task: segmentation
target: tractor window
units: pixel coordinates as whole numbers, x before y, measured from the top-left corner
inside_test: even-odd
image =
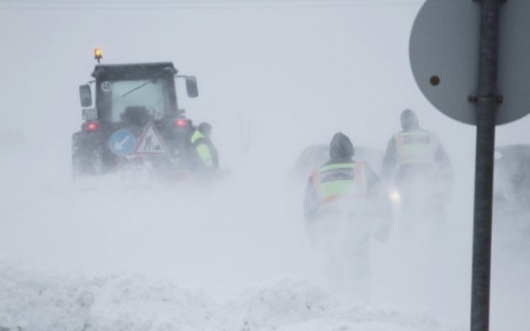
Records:
[[[111,113],[109,117],[112,122],[117,122],[122,121],[125,110],[133,107],[146,109],[150,118],[154,120],[160,119],[165,115],[166,109],[169,109],[168,82],[163,79],[153,79],[149,80],[116,81],[112,82],[109,91],[111,94]]]

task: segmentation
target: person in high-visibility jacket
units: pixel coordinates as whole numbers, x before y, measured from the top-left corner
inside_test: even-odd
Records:
[[[333,136],[330,145],[330,161],[313,171],[308,181],[305,193],[304,206],[304,213],[308,233],[312,242],[324,252],[328,264],[326,267],[332,288],[346,299],[360,300],[367,299],[368,294],[369,262],[369,239],[373,236],[379,241],[385,241],[389,234],[391,219],[391,207],[389,198],[378,177],[367,163],[353,161],[354,150],[353,145],[348,137],[340,132]]]
[[[203,122],[197,128],[193,133],[191,137],[191,142],[194,151],[196,155],[196,169],[201,170],[210,171],[217,170],[219,166],[218,152],[215,146],[211,140],[211,134],[212,128],[209,123]]]
[[[448,200],[453,176],[451,162],[437,135],[420,127],[417,115],[411,109],[405,109],[400,116],[402,131],[394,134],[389,141],[383,158],[382,171],[382,178],[392,190],[397,190],[396,197],[400,199],[402,213],[407,217],[411,215],[421,218],[433,216],[438,219],[445,215],[445,206]]]
[[[310,222],[323,215],[332,213],[342,212],[347,209],[354,209],[358,212],[362,209],[366,209],[368,202],[381,201],[384,191],[378,177],[372,169],[367,163],[357,162],[353,161],[354,150],[353,145],[348,137],[340,132],[334,135],[330,144],[330,160],[318,169],[314,170],[310,177],[306,190],[304,205],[304,214],[307,221]]]

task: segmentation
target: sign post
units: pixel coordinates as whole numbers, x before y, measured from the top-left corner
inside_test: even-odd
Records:
[[[409,47],[411,64],[414,77],[423,94],[441,112],[454,119],[477,127],[473,243],[471,318],[471,331],[489,331],[492,226],[495,126],[514,121],[530,113],[530,99],[527,92],[530,88],[530,45],[524,32],[530,30],[530,1],[526,0],[469,0],[450,1],[443,0],[427,0],[422,7],[413,25]]]
[[[476,103],[477,107],[476,119],[477,125],[474,216],[473,247],[472,278],[471,323],[471,331],[489,331],[489,316],[491,265],[492,219],[493,197],[494,154],[495,140],[495,124],[498,102],[501,100],[497,94],[497,73],[498,51],[499,21],[500,0],[481,0],[481,6],[478,89],[477,96],[470,96],[470,101]]]

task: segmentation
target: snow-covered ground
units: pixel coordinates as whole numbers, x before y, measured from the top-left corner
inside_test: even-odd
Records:
[[[169,9],[161,2],[146,10],[134,9],[132,2],[111,2],[114,7],[126,6],[123,10],[109,9],[101,2],[81,8],[66,2],[36,1],[22,9],[15,4],[0,6],[0,35],[4,49],[0,55],[5,70],[0,85],[2,116],[0,128],[0,330],[115,331],[150,330],[407,331],[468,330],[470,322],[472,223],[475,128],[453,121],[434,109],[419,91],[413,79],[408,58],[408,40],[412,23],[422,1],[369,2],[321,1],[285,6],[265,0],[257,6],[243,6],[236,0],[219,9],[187,4],[187,8]],[[386,243],[371,242],[370,299],[364,300],[346,295],[326,281],[326,269],[307,241],[302,216],[303,183],[289,179],[289,173],[305,146],[327,143],[338,130],[348,135],[355,145],[383,151],[392,133],[398,130],[399,112],[409,107],[417,111],[422,126],[437,133],[451,156],[455,171],[455,186],[446,224],[435,235],[426,231],[407,231],[396,222]],[[179,187],[123,188],[117,177],[104,177],[96,184],[74,189],[70,178],[70,139],[81,123],[77,86],[88,82],[95,63],[90,55],[95,45],[103,47],[103,63],[174,61],[183,74],[197,74],[200,98],[179,100],[195,123],[206,120],[214,125],[213,135],[221,155],[220,163],[231,174],[208,187]],[[491,331],[524,330],[530,323],[530,257],[527,244],[513,242],[512,222],[505,218],[504,235],[494,234],[491,315]],[[529,143],[530,137],[527,119],[498,128],[498,143]]]
[[[301,330],[423,331],[466,330],[469,311],[470,244],[468,219],[463,224],[449,218],[445,242],[440,244],[436,237],[415,236],[395,224],[389,241],[385,243],[372,242],[372,263],[371,296],[368,301],[345,298],[326,282],[324,266],[309,246],[303,226],[300,204],[303,188],[289,180],[288,175],[266,167],[260,168],[252,157],[241,161],[241,166],[229,176],[208,187],[178,187],[124,188],[115,176],[104,178],[96,185],[74,188],[67,179],[63,182],[40,176],[38,164],[25,167],[24,181],[19,175],[4,177],[1,205],[3,213],[0,241],[0,326],[13,330]],[[495,268],[492,325],[518,325],[524,321],[529,292],[525,284],[530,271],[527,258],[519,252],[498,249],[502,268]],[[17,165],[25,159],[20,151],[10,151],[11,159],[3,163],[4,170],[10,169],[15,175]],[[458,215],[463,203],[455,198],[450,215]]]
[[[155,330],[330,330],[393,330],[398,331],[413,330],[438,331],[461,330],[444,326],[429,313],[370,307],[365,304],[343,305],[334,297],[322,289],[305,281],[289,278],[264,283],[247,289],[233,298],[220,300],[206,291],[180,287],[165,279],[148,279],[139,275],[115,274],[89,277],[81,273],[50,274],[18,267],[3,261],[0,271],[1,309],[0,317],[4,328],[16,330],[128,330],[132,331]]]
[[[401,293],[393,287],[410,286],[410,281],[398,278],[399,270],[383,270],[406,265],[380,266],[380,278],[373,283],[374,302],[342,301],[329,289],[305,239],[297,204],[288,198],[290,190],[276,190],[281,181],[259,180],[249,185],[247,180],[234,179],[202,191],[152,188],[147,190],[124,190],[108,181],[96,190],[59,189],[45,185],[36,190],[13,186],[9,196],[2,199],[2,211],[9,216],[3,219],[0,246],[5,256],[0,262],[0,325],[11,330],[313,330],[417,330],[434,331],[463,329],[443,320],[429,304],[443,299],[420,297],[420,283],[412,290]],[[424,284],[427,296],[441,293],[432,286]],[[401,277],[413,277],[417,283],[423,278],[403,271]],[[389,254],[389,250],[381,246],[378,253]],[[392,259],[403,260],[395,254]],[[377,290],[379,281],[384,287]],[[407,264],[414,269],[414,263]]]

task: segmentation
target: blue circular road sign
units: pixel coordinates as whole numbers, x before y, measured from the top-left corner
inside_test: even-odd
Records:
[[[115,154],[119,156],[125,156],[131,153],[134,149],[136,145],[136,138],[129,131],[125,130],[118,130],[112,134],[109,140],[109,147],[111,151]]]

